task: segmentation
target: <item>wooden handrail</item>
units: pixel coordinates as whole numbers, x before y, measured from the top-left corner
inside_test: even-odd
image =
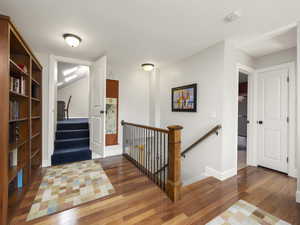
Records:
[[[141,128],[149,129],[150,130],[157,131],[165,133],[169,133],[169,130],[160,128],[153,127],[139,124],[129,123],[122,120],[121,123],[121,125],[124,125],[122,126],[126,125],[133,126]]]
[[[181,156],[185,158],[186,153],[187,153],[203,141],[210,136],[215,133],[218,135],[218,130],[222,128],[221,125],[218,125],[216,126],[212,129],[199,139],[187,148],[181,153]]]
[[[186,153],[187,153],[191,150],[196,146],[199,144],[214,133],[216,133],[218,136],[218,130],[222,128],[222,126],[221,125],[217,125],[203,136],[187,148],[181,153],[181,157],[184,157],[185,158]],[[165,165],[157,171],[154,173],[157,174],[161,172],[161,171],[165,170],[166,167],[168,167],[168,164]]]

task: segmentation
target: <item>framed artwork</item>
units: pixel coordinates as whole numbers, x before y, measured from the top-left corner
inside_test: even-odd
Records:
[[[197,84],[192,84],[190,85],[182,86],[180,87],[172,88],[172,112],[197,112]]]

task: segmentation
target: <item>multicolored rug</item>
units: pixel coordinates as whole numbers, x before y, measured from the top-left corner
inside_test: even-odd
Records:
[[[56,166],[48,168],[40,186],[30,211],[27,218],[27,221],[68,209],[73,207],[111,194],[115,192],[113,187],[100,164],[101,163],[91,160]]]
[[[211,221],[211,222],[207,223],[207,225],[292,225],[282,220],[281,220],[262,210],[242,200],[241,200],[237,202],[222,214]]]

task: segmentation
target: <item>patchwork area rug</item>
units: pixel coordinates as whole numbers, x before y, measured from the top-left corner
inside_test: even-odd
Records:
[[[275,217],[268,213],[242,200],[241,200],[237,202],[222,214],[211,221],[211,222],[207,223],[207,225],[292,225],[288,223]]]
[[[92,160],[56,166],[48,168],[40,186],[32,206],[27,218],[27,221],[68,209],[78,205],[84,203],[109,195],[115,192],[113,187],[101,166],[100,163]]]

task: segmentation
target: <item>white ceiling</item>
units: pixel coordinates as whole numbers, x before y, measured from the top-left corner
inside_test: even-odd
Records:
[[[0,5],[1,12],[10,16],[26,40],[34,51],[52,53],[62,56],[91,60],[105,54],[108,56],[109,64],[113,67],[138,67],[142,63],[148,61],[154,62],[158,67],[194,54],[199,51],[226,38],[231,38],[239,42],[255,38],[259,35],[290,24],[300,20],[300,0],[285,1],[281,0],[200,0],[162,0],[158,1],[148,0],[62,0],[58,1],[48,0],[28,0],[24,1],[16,0],[1,0]],[[83,41],[79,48],[72,49],[65,44],[61,35],[68,32],[81,36]],[[243,16],[232,24],[223,24],[224,16],[238,8]]]
[[[250,56],[255,57],[259,57],[267,55],[273,53],[291,48],[297,46],[297,30],[296,28],[292,28],[273,36],[269,36],[256,41],[250,43],[240,47],[243,51],[249,54]]]

